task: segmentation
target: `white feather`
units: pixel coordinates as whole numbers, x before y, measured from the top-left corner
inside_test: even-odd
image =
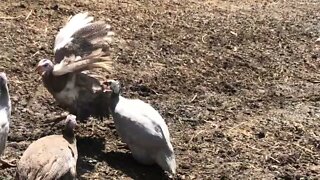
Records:
[[[176,164],[174,152],[170,139],[168,128],[164,120],[158,112],[152,107],[148,104],[140,100],[132,100],[119,96],[119,100],[115,107],[113,112],[113,116],[115,124],[117,131],[124,142],[127,143],[132,153],[134,158],[144,164],[156,163],[166,171],[175,174],[176,170]]]
[[[94,19],[92,16],[88,16],[88,12],[83,12],[85,13],[79,13],[73,16],[66,24],[63,28],[61,28],[55,39],[54,52],[58,49],[59,49],[63,47],[67,44],[73,40],[72,35],[75,33],[79,30],[91,24],[89,23]]]
[[[8,80],[6,74],[3,72],[1,72],[0,75],[3,80],[4,82],[5,80],[5,87],[6,91],[1,93],[7,93],[5,94],[0,94],[3,96],[3,95],[7,97],[1,97],[2,98],[6,98],[1,100],[4,101],[8,101],[6,102],[2,102],[5,103],[4,106],[1,106],[0,113],[0,156],[2,155],[5,149],[7,139],[9,131],[10,122],[11,112],[11,104],[8,86],[7,87],[7,82]]]
[[[0,110],[0,156],[3,153],[5,148],[8,135],[9,131],[9,116],[11,115],[8,115],[6,109],[4,108]]]

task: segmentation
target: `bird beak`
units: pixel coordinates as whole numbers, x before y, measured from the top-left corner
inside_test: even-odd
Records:
[[[103,85],[103,92],[112,92],[112,91],[109,86],[108,83],[109,82],[104,82]]]
[[[113,91],[110,89],[104,89],[103,91],[104,93],[111,92]]]
[[[36,70],[40,75],[41,66],[38,66],[35,68],[35,72]]]
[[[40,74],[42,77],[45,73],[45,70],[44,72],[42,66],[37,66],[35,69],[36,72],[37,70],[38,74]]]
[[[103,92],[112,92],[112,90],[108,87],[104,87]]]

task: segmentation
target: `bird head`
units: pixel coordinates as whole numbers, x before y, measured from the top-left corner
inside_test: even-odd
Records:
[[[77,125],[76,118],[76,116],[71,114],[69,114],[66,118],[65,123],[67,128],[74,130]]]
[[[120,94],[121,87],[120,86],[120,82],[116,80],[108,80],[103,83],[104,88],[104,92],[111,92],[115,94]]]
[[[8,91],[8,80],[6,74],[4,72],[0,72],[0,92],[1,100],[2,98],[7,99]]]
[[[53,70],[53,66],[54,66],[52,62],[53,61],[51,61],[47,59],[43,59],[41,60],[40,60],[37,66],[36,71],[38,71],[38,73],[42,76],[46,74],[46,73],[51,71]]]
[[[0,72],[0,85],[3,86],[7,86],[7,82],[8,80],[6,74],[4,72]]]

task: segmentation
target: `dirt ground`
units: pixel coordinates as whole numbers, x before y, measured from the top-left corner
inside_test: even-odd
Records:
[[[119,79],[124,87],[124,96],[143,99],[158,109],[167,121],[175,150],[178,166],[176,179],[320,179],[320,52],[313,43],[320,35],[320,0],[245,0],[241,1],[227,0],[175,0],[171,1],[143,0],[103,0],[89,1],[45,0],[35,1],[1,0],[0,5],[0,69],[5,71],[10,79],[10,88],[13,107],[12,122],[7,148],[3,158],[17,161],[29,144],[43,136],[60,133],[61,128],[49,121],[63,112],[43,86],[34,69],[40,58],[53,58],[53,46],[54,36],[69,16],[82,11],[88,11],[97,19],[103,19],[110,23],[117,34],[118,42],[114,49],[115,71],[109,77]],[[165,179],[166,177],[157,166],[144,166],[136,163],[117,135],[111,118],[107,119],[92,128],[92,120],[81,124],[77,132],[79,154],[78,169],[79,179]],[[15,168],[0,170],[0,179],[13,179]],[[103,72],[99,75],[109,75]]]

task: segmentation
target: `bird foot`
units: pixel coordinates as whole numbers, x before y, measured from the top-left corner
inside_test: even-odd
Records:
[[[51,118],[46,121],[45,123],[53,123],[55,125],[63,121],[67,116],[68,115],[62,114],[60,115],[58,115]]]
[[[16,164],[11,163],[16,160],[13,160],[9,162],[1,159],[0,159],[1,169],[12,168],[12,167],[16,167]]]
[[[118,144],[118,149],[121,149],[130,150],[129,146],[126,144],[120,144],[119,146]]]
[[[93,118],[92,123],[92,125],[91,130],[92,128],[91,136],[93,136],[95,132],[95,124],[96,126],[95,121]]]

